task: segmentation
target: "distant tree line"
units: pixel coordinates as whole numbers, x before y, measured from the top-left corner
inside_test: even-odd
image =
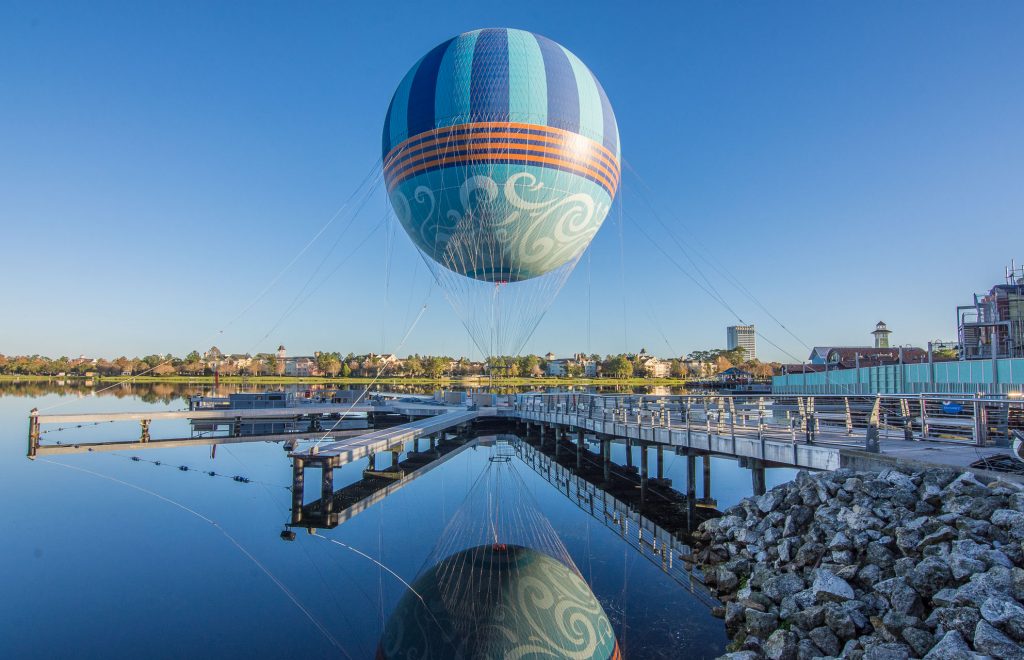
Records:
[[[495,356],[482,363],[463,357],[415,354],[404,357],[320,351],[309,357],[293,357],[282,360],[272,353],[224,355],[215,347],[203,354],[194,350],[183,356],[168,354],[153,354],[142,357],[94,358],[52,358],[40,355],[7,356],[0,354],[0,375],[67,376],[177,376],[225,375],[274,376],[294,373],[295,369],[286,370],[286,362],[298,360],[304,362],[301,375],[336,377],[372,377],[384,372],[389,377],[402,376],[435,379],[492,374],[499,377],[538,377],[550,375],[548,360],[540,355]],[[618,379],[650,377],[684,379],[710,378],[734,366],[758,379],[780,372],[780,364],[745,359],[742,348],[730,350],[718,349],[694,351],[684,357],[660,359],[642,350],[638,353],[576,355],[560,360],[559,374],[568,378],[591,377]]]

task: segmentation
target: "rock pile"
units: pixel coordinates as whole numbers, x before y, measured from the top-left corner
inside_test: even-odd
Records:
[[[1024,490],[1007,482],[981,483],[971,474],[938,469],[912,473],[890,470],[875,474],[844,470],[828,473],[799,473],[796,479],[759,497],[748,498],[718,518],[703,523],[696,534],[694,555],[686,559],[701,564],[704,575],[725,605],[720,614],[733,641],[727,658],[790,660],[829,656],[870,660],[920,658],[931,660],[982,657],[1024,659]]]

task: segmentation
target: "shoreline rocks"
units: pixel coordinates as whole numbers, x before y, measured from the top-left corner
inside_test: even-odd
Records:
[[[718,611],[732,640],[726,657],[738,659],[802,660],[823,657],[881,660],[912,658],[943,659],[986,657],[1024,660],[1024,488],[1008,482],[980,483],[973,474],[938,468],[915,472],[891,469],[876,474],[843,469],[827,473],[799,472],[795,480],[730,508],[722,517],[704,522],[694,535],[694,554],[686,559],[700,565],[706,581],[725,606]]]

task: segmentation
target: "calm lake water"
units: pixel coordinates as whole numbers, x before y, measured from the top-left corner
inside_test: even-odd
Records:
[[[289,518],[291,467],[281,445],[264,443],[221,445],[211,460],[209,447],[90,453],[26,459],[27,412],[34,407],[53,413],[183,409],[184,395],[203,392],[187,386],[153,385],[119,388],[102,395],[52,385],[0,383],[0,515],[6,535],[0,553],[0,654],[4,657],[332,657],[373,658],[385,623],[407,589],[398,579],[358,553],[324,540],[332,538],[367,554],[410,582],[420,574],[452,516],[463,507],[471,487],[490,464],[486,446],[466,450],[336,528],[313,535],[300,531],[292,543],[279,536]],[[621,648],[628,658],[702,658],[720,654],[727,642],[722,622],[710,616],[709,608],[607,526],[589,515],[521,460],[513,459],[509,467],[516,471],[609,616]],[[751,493],[750,473],[728,459],[712,461],[712,494],[722,510]],[[44,441],[95,441],[135,438],[139,429],[134,424],[107,424],[46,434]],[[665,474],[679,491],[686,491],[685,458],[666,454]],[[335,470],[336,489],[360,479],[365,462]],[[187,421],[175,427],[165,423],[159,430],[162,437],[188,435]],[[792,470],[768,470],[768,487],[792,478]],[[310,620],[309,615],[342,644],[342,654]],[[625,463],[625,446],[613,445],[613,461]],[[252,480],[247,484],[230,479],[236,474]],[[704,488],[698,471],[697,493]]]

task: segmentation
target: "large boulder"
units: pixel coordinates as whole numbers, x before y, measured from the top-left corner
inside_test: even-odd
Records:
[[[974,634],[974,647],[977,652],[991,656],[1000,660],[1024,660],[1024,649],[1017,643],[1009,638],[986,621],[980,620]]]
[[[990,597],[981,605],[980,612],[982,617],[992,625],[1002,630],[1018,641],[1024,641],[1024,607],[1011,598]]]
[[[764,655],[771,660],[796,660],[799,640],[798,636],[794,633],[787,630],[780,629],[772,633],[763,645]]]
[[[855,595],[852,587],[844,580],[836,575],[831,571],[824,569],[818,569],[815,573],[814,581],[811,588],[815,595],[815,599],[817,603],[834,602],[842,602],[853,599]]]
[[[959,632],[952,630],[945,633],[939,642],[924,656],[923,660],[973,660],[974,654]]]

